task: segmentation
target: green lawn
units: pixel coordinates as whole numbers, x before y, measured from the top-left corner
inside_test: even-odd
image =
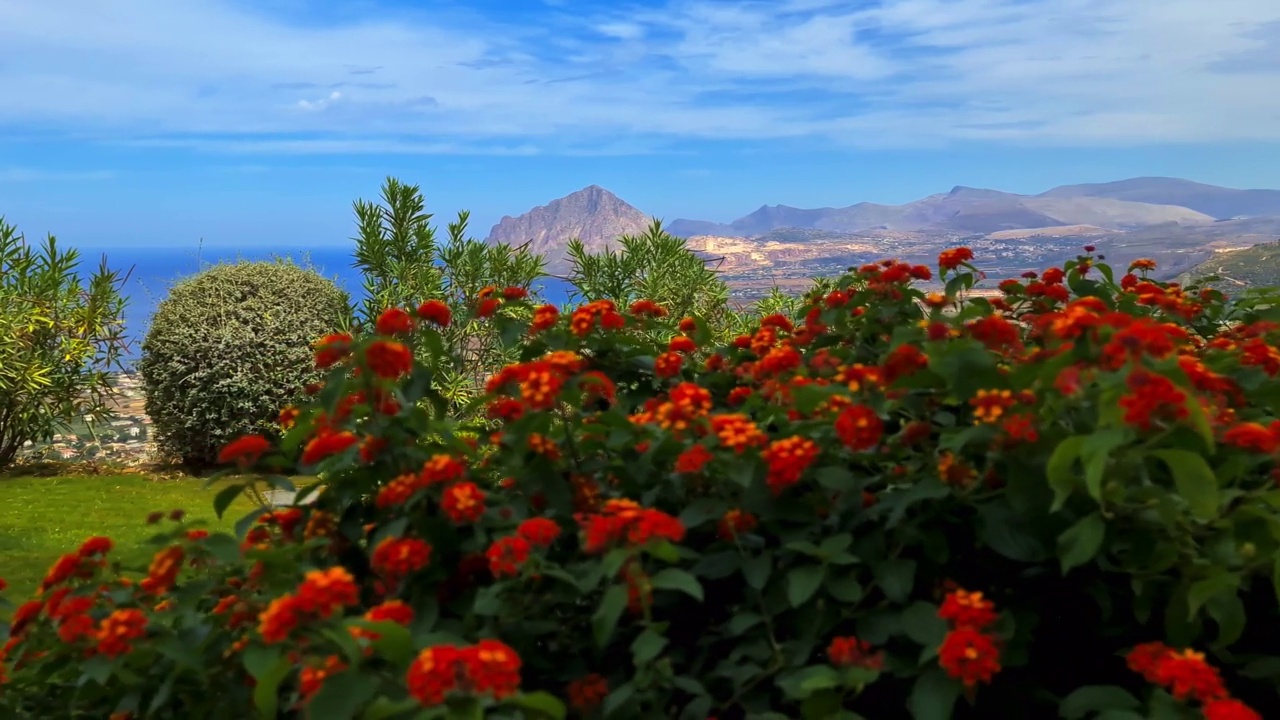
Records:
[[[204,480],[195,478],[157,479],[139,475],[28,477],[0,477],[0,577],[8,580],[11,589],[4,594],[12,601],[22,601],[37,587],[46,570],[59,555],[75,549],[87,536],[107,535],[117,543],[112,555],[122,561],[145,565],[156,548],[145,543],[158,529],[145,523],[147,515],[154,511],[186,510],[188,523],[204,520],[211,529],[231,529],[236,521],[254,506],[245,498],[238,499],[219,522],[212,509],[212,501],[217,488],[204,489]]]

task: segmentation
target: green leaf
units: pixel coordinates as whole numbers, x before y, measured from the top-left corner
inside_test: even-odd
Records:
[[[889,600],[896,603],[902,603],[907,600],[914,586],[915,581],[916,561],[908,559],[893,559],[883,563],[876,568],[876,579],[881,589]]]
[[[553,720],[563,720],[567,714],[567,708],[563,702],[544,690],[531,693],[522,693],[506,700],[505,704],[536,713],[535,717],[544,716]]]
[[[347,670],[326,678],[321,688],[307,704],[308,711],[307,716],[308,720],[347,720],[356,716],[357,710],[372,698],[376,692],[379,684],[377,676],[357,670]]]
[[[938,616],[938,606],[927,602],[918,601],[907,607],[902,613],[901,621],[903,630],[909,638],[927,648],[936,648],[942,643],[948,630],[947,622]]]
[[[655,589],[668,589],[681,591],[700,601],[704,599],[703,588],[695,577],[686,571],[674,568],[667,568],[650,577],[650,582]]]
[[[1059,442],[1050,456],[1046,465],[1046,475],[1049,486],[1054,490],[1054,500],[1051,510],[1055,511],[1061,508],[1076,486],[1077,478],[1073,470],[1073,465],[1080,455],[1087,436],[1075,435],[1066,438]]]
[[[821,565],[805,565],[792,569],[787,575],[787,582],[786,591],[788,601],[793,608],[798,607],[811,599],[821,586],[825,577],[825,567]]]
[[[664,636],[650,628],[636,637],[631,647],[634,662],[637,667],[644,666],[658,656],[669,642]]]
[[[1091,713],[1096,713],[1108,710],[1133,710],[1140,706],[1139,701],[1129,692],[1118,686],[1100,685],[1080,687],[1062,700],[1059,706],[1060,716],[1066,720],[1078,720]]]
[[[277,664],[281,657],[281,650],[275,646],[249,645],[242,654],[242,661],[247,672],[257,681]]]
[[[836,599],[845,603],[855,603],[860,601],[864,594],[862,587],[854,575],[841,576],[829,575],[825,584],[826,590]]]
[[[222,563],[227,565],[238,563],[242,558],[242,553],[239,542],[233,537],[226,533],[217,533],[205,538],[202,544],[214,557]]]
[[[292,665],[287,658],[280,657],[277,662],[257,678],[257,683],[253,692],[254,703],[260,714],[265,718],[276,718],[279,696],[279,685],[291,670]]]
[[[229,485],[220,490],[215,496],[213,502],[213,506],[218,519],[222,519],[225,512],[235,500],[238,497],[243,493],[246,486],[243,482]]]
[[[397,701],[393,701],[385,697],[377,697],[370,705],[361,716],[361,720],[384,720],[411,712],[421,707],[415,698],[408,698]]]
[[[1168,466],[1179,494],[1188,505],[1193,516],[1202,520],[1210,520],[1217,516],[1220,502],[1218,483],[1214,473],[1201,454],[1184,450],[1164,449],[1152,451],[1152,455],[1160,459]]]
[[[1061,570],[1064,575],[1072,568],[1085,564],[1094,558],[1102,547],[1106,531],[1105,522],[1099,513],[1093,513],[1082,519],[1062,533],[1058,539],[1058,552],[1061,562]]]
[[[742,565],[742,573],[748,585],[757,590],[764,589],[772,570],[773,558],[771,552],[765,551],[759,555],[745,559]]]
[[[621,585],[612,585],[605,592],[601,602],[593,618],[592,623],[594,636],[598,646],[602,648],[607,645],[627,604],[628,595],[625,587]]]
[[[1215,622],[1219,629],[1218,637],[1214,644],[1217,648],[1224,648],[1236,642],[1243,634],[1247,620],[1247,614],[1244,605],[1237,592],[1215,594],[1206,602],[1205,611]]]
[[[1234,590],[1239,587],[1240,578],[1238,574],[1227,572],[1221,572],[1208,578],[1203,579],[1192,584],[1187,591],[1188,619],[1192,620],[1202,606],[1212,598],[1220,593]]]
[[[914,720],[951,720],[955,704],[961,694],[961,684],[948,676],[938,668],[932,668],[919,676],[912,689],[908,702],[909,709]]]

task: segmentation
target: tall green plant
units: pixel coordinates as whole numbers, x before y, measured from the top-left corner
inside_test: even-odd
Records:
[[[571,300],[580,301],[607,299],[623,306],[640,299],[649,299],[663,306],[676,319],[687,316],[697,316],[708,322],[719,341],[745,327],[743,320],[730,302],[728,286],[709,263],[690,249],[685,239],[674,236],[664,230],[660,221],[654,220],[643,234],[620,236],[617,248],[592,253],[578,238],[569,241],[566,255],[572,265],[568,279],[572,287]]]
[[[15,228],[0,216],[0,468],[11,463],[24,443],[50,440],[56,433],[69,431],[72,422],[81,418],[100,420],[110,417],[111,380],[127,347],[123,332],[123,314],[126,302],[119,288],[128,277],[108,268],[105,257],[86,282],[78,272],[79,254],[75,249],[61,249],[51,234],[37,250]]]
[[[380,203],[358,200],[353,204],[358,227],[354,266],[363,272],[366,297],[360,318],[367,327],[387,307],[413,308],[429,298],[446,302],[456,320],[439,335],[447,350],[432,366],[441,394],[456,407],[474,397],[483,379],[517,356],[516,338],[503,338],[493,323],[473,317],[469,311],[487,288],[519,287],[537,297],[536,281],[546,275],[546,260],[524,247],[487,243],[467,237],[469,212],[460,210],[456,220],[447,225],[447,240],[439,243],[420,188],[388,177],[382,188]],[[507,316],[528,311],[512,306],[498,311]]]

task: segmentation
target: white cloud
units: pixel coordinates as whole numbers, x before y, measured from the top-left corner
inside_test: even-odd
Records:
[[[48,182],[81,181],[97,181],[114,179],[117,175],[112,171],[60,171],[36,168],[14,167],[0,167],[0,183],[25,183]]]
[[[0,2],[0,47],[23,62],[0,64],[0,130],[62,132],[120,142],[175,144],[233,153],[637,153],[693,139],[808,139],[827,144],[918,146],[969,140],[1088,145],[1280,140],[1280,2],[1261,0],[886,0],[871,3],[793,0],[724,3],[713,0],[673,0],[661,8],[565,12],[565,3],[547,1],[544,18],[508,23],[470,13],[399,14],[371,10],[366,20],[296,22],[307,1],[282,3],[292,15],[255,10],[240,0],[65,0]]]

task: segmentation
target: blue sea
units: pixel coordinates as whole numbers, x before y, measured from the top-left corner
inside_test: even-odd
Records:
[[[121,289],[128,300],[125,315],[125,327],[130,343],[129,362],[135,360],[155,309],[175,282],[213,264],[246,260],[269,260],[276,257],[288,257],[334,280],[358,302],[363,298],[363,277],[353,266],[353,247],[331,247],[316,249],[300,249],[257,250],[242,248],[215,248],[205,247],[170,248],[130,247],[81,249],[79,271],[84,282],[97,268],[101,257],[105,254],[109,268],[130,274]],[[564,281],[545,277],[539,284],[542,297],[548,302],[559,304],[567,302],[569,287]]]

